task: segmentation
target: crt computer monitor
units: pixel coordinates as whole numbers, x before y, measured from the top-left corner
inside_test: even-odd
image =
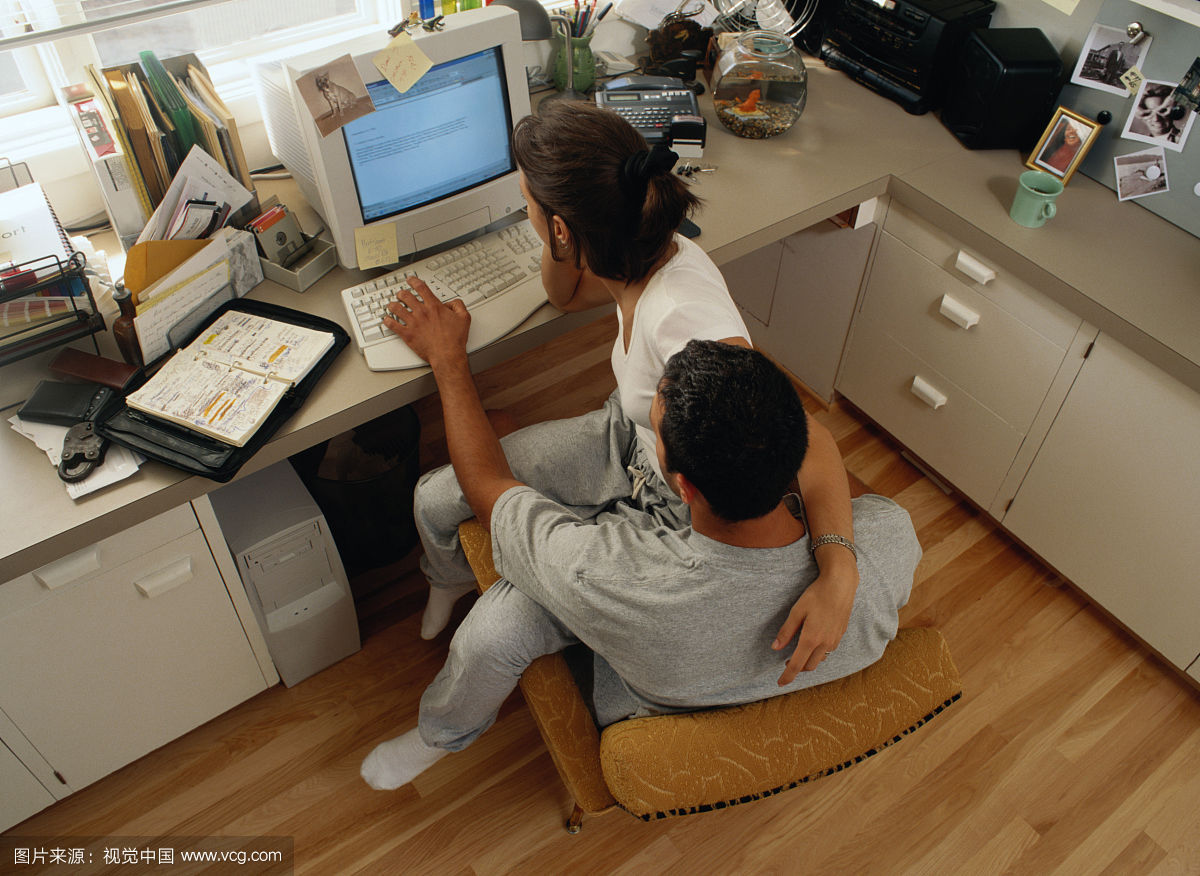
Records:
[[[398,258],[427,250],[476,231],[523,208],[510,140],[513,123],[531,111],[518,16],[505,7],[485,7],[446,16],[444,30],[427,32],[418,27],[410,35],[434,66],[404,93],[397,92],[372,61],[391,39],[386,34],[334,44],[294,54],[258,67],[256,84],[273,151],[295,178],[303,194],[323,218],[335,244],[339,261],[345,268],[357,267],[355,230],[365,226],[386,227],[395,234]],[[295,79],[328,64],[349,53],[375,105],[375,110],[324,136],[319,132]]]

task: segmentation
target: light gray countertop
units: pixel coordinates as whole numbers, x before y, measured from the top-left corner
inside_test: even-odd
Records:
[[[696,220],[703,230],[698,240],[721,265],[873,197],[889,194],[1004,266],[1200,393],[1200,241],[1133,203],[1120,203],[1112,191],[1077,173],[1059,200],[1059,215],[1040,230],[1015,225],[1006,213],[1024,160],[1013,150],[972,151],[962,147],[932,114],[916,117],[813,60],[807,109],[797,125],[784,136],[764,141],[738,139],[718,123],[706,98],[700,100],[710,126],[703,162],[718,166],[718,172],[699,176],[696,189],[706,203]],[[217,484],[155,463],[145,464],[137,475],[75,502],[69,498],[42,452],[6,427],[0,430],[0,477],[6,497],[0,516],[0,582],[7,581],[212,490]],[[427,370],[371,373],[352,345],[340,355],[303,407],[241,471],[250,473],[433,391],[435,385]],[[597,312],[564,316],[547,305],[512,335],[471,357],[476,370],[486,368],[603,314]],[[336,270],[302,295],[264,281],[251,296],[345,322],[337,292],[363,275]]]

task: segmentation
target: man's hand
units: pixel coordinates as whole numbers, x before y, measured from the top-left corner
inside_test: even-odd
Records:
[[[857,564],[845,563],[820,574],[795,603],[772,645],[773,650],[782,650],[799,631],[799,638],[795,649],[778,681],[781,687],[792,682],[800,671],[810,671],[817,668],[829,653],[836,649],[846,631],[858,584]]]
[[[442,363],[456,359],[466,360],[466,346],[471,317],[461,299],[455,299],[447,304],[440,302],[423,281],[415,277],[408,277],[408,283],[417,294],[402,289],[395,300],[386,306],[390,316],[385,316],[382,324],[395,333],[419,356],[435,368]]]

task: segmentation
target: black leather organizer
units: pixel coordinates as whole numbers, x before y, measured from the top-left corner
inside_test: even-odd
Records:
[[[239,311],[334,334],[334,344],[301,380],[289,389],[277,406],[245,445],[237,447],[128,408],[122,395],[106,405],[96,419],[96,432],[112,442],[138,452],[149,458],[219,482],[228,482],[249,458],[266,444],[288,418],[298,410],[336,357],[350,342],[349,334],[336,322],[293,309],[249,299],[237,299],[223,304],[191,335],[180,346],[188,345],[222,314],[229,310]],[[143,377],[127,388],[130,392],[140,387],[147,378]]]

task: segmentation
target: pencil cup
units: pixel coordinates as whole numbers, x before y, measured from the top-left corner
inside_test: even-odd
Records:
[[[574,64],[573,89],[580,93],[588,91],[595,83],[595,59],[590,46],[591,34],[587,36],[570,38],[570,52],[573,56]],[[560,44],[555,60],[553,76],[554,86],[558,91],[562,91],[567,87],[566,60],[564,56],[565,36]]]

